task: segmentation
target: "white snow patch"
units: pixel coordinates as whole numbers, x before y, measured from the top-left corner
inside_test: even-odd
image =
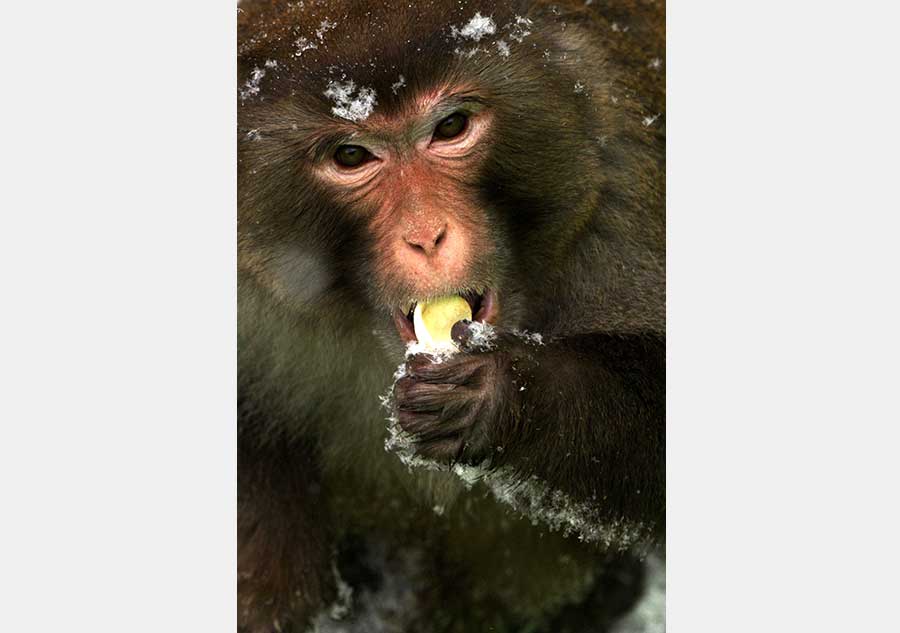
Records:
[[[407,85],[405,77],[401,74],[398,78],[398,81],[392,84],[391,89],[393,94],[397,94],[398,91]]]
[[[460,37],[470,39],[476,42],[480,41],[485,36],[495,34],[497,29],[496,24],[490,16],[483,16],[477,12],[462,28],[452,27],[451,31],[455,37]]]
[[[443,363],[454,355],[459,351],[457,345],[435,345],[425,344],[418,341],[412,341],[407,344],[405,354],[407,358],[418,355],[427,357],[432,363],[437,364]]]
[[[527,343],[534,345],[544,345],[543,337],[540,333],[514,329],[510,332]]]
[[[497,338],[497,333],[494,327],[490,323],[476,321],[472,321],[468,326],[469,336],[469,348],[478,351],[489,351],[495,348],[494,344]]]
[[[376,94],[373,88],[361,87],[357,90],[355,82],[349,80],[345,82],[331,81],[323,95],[332,99],[336,103],[331,112],[338,117],[357,122],[367,119],[372,113],[377,102]]]
[[[491,470],[489,460],[479,465],[453,464],[452,471],[470,489],[478,483],[484,484],[497,501],[508,505],[536,526],[542,524],[552,532],[561,531],[564,537],[573,536],[584,542],[601,543],[606,547],[624,549],[635,546],[639,549],[645,542],[647,530],[643,524],[620,520],[614,520],[604,517],[597,502],[579,502],[559,490],[553,488],[535,476],[523,481],[512,468],[506,467]],[[394,453],[411,472],[415,468],[434,471],[444,471],[447,467],[445,463],[440,463],[415,454],[414,438],[401,429],[393,416],[388,428],[389,436],[385,443],[385,450]]]
[[[648,67],[652,69],[657,70],[661,67],[661,59],[659,58],[654,58],[648,65]]]
[[[580,81],[576,81],[574,86],[574,90],[575,94],[582,94],[584,93],[586,89],[585,85],[581,82]]]
[[[350,612],[353,605],[353,589],[341,576],[336,564],[332,562],[332,570],[335,580],[338,594],[336,599],[329,609],[329,614],[332,620],[343,620]]]
[[[300,57],[306,51],[318,48],[318,45],[314,42],[305,37],[299,37],[295,42],[296,50],[294,54],[296,57]]]
[[[380,580],[379,586],[375,589],[363,586],[357,588],[348,612],[337,618],[333,618],[327,609],[320,612],[307,629],[297,629],[312,633],[394,633],[417,630],[414,625],[422,609],[421,596],[428,593],[431,583],[426,554],[421,547],[411,543],[400,548],[372,539],[367,539],[367,549],[362,558],[364,565],[368,568],[376,571]]]
[[[319,27],[316,31],[316,36],[320,41],[324,41],[324,36],[327,32],[336,28],[337,24],[326,19],[320,23]]]
[[[452,470],[470,487],[479,482],[484,483],[497,500],[510,506],[517,512],[530,519],[533,525],[544,524],[552,531],[561,531],[564,536],[574,535],[583,542],[601,543],[607,547],[616,547],[621,549],[640,544],[647,533],[643,524],[603,518],[597,503],[578,502],[559,490],[555,490],[535,476],[523,481],[512,468],[506,467],[490,470],[486,468],[487,464],[476,466],[456,464]]]
[[[250,97],[258,95],[260,91],[260,83],[266,74],[265,70],[255,66],[250,75],[249,79],[245,83],[240,92],[240,96],[242,101]]]
[[[464,50],[458,47],[454,49],[454,54],[455,54],[467,59],[472,58],[476,54],[481,51],[487,51],[479,46],[477,46],[470,49]]]
[[[496,44],[500,55],[504,57],[510,57],[510,48],[505,40],[500,40],[496,42]]]
[[[644,127],[648,127],[651,125],[659,118],[660,114],[657,114],[652,116],[647,116],[642,119],[642,123]]]
[[[533,21],[528,18],[516,15],[513,22],[508,23],[505,28],[510,31],[509,37],[519,43],[521,43],[524,39],[524,38],[531,34],[529,27],[533,25]]]

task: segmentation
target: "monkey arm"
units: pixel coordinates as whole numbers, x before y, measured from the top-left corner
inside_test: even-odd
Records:
[[[525,384],[518,386],[519,403],[508,423],[501,425],[502,437],[511,446],[494,461],[511,465],[524,474],[534,475],[579,500],[595,502],[615,517],[662,525],[665,502],[665,336],[591,334],[560,339],[530,350],[534,354],[523,369]]]
[[[416,438],[415,449],[422,456],[477,464],[490,457],[491,467],[510,466],[523,480],[533,475],[581,502],[596,504],[600,512],[612,519],[624,519],[662,527],[664,512],[665,339],[663,335],[619,335],[595,333],[557,339],[539,345],[507,333],[500,336],[491,349],[460,354],[440,365],[414,358],[408,365],[408,374],[395,387],[399,423]]]

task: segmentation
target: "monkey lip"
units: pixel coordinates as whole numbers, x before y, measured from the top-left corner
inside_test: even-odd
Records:
[[[468,302],[473,314],[473,320],[486,323],[494,323],[498,313],[498,304],[496,293],[488,288],[482,295],[471,291],[460,295]],[[417,342],[413,321],[413,313],[417,302],[413,302],[406,313],[400,308],[395,308],[392,316],[400,337],[404,343]]]

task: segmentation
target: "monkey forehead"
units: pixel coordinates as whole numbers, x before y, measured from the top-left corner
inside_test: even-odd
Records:
[[[335,148],[338,144],[360,144],[383,158],[398,152],[401,156],[414,147],[419,147],[425,138],[431,139],[436,124],[454,112],[462,112],[470,117],[469,143],[456,143],[454,147],[459,151],[467,149],[492,126],[491,93],[471,83],[445,83],[436,87],[413,90],[382,108],[380,103],[358,120],[354,120],[328,102],[315,104],[296,103],[299,109],[286,102],[279,116],[305,121],[304,129],[310,145]]]
[[[376,2],[361,2],[357,0],[310,0],[294,2],[263,0],[244,0],[238,8],[238,53],[242,54],[252,48],[271,45],[280,40],[306,38],[307,42],[316,45],[306,50],[320,50],[337,41],[346,52],[391,48],[422,41],[440,33],[445,35],[478,14],[497,20],[501,20],[526,12],[531,3],[526,0],[404,0],[380,0]]]
[[[441,74],[453,65],[454,50],[467,43],[486,45],[496,32],[463,42],[459,40],[459,32],[478,15],[496,25],[508,22],[517,11],[522,11],[522,2],[466,0],[432,0],[413,2],[406,0],[381,0],[377,2],[318,0],[304,2],[249,2],[245,0],[238,9],[238,52],[243,64],[264,69],[266,62],[277,63],[279,69],[320,74],[324,69],[332,75],[352,72],[362,78],[363,74],[393,76],[386,88],[400,82],[400,73],[410,80],[408,71],[413,68],[423,75]],[[273,65],[269,75],[279,74]]]
[[[393,133],[400,133],[404,131],[414,131],[418,126],[423,125],[430,128],[439,120],[447,116],[465,104],[469,110],[480,110],[484,107],[486,99],[479,87],[469,82],[450,83],[445,81],[435,86],[416,89],[412,88],[385,108],[375,108],[371,115],[362,122],[363,127]]]

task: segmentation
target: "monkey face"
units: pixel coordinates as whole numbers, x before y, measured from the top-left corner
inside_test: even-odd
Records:
[[[239,93],[239,266],[292,307],[313,307],[341,296],[348,304],[393,316],[402,340],[414,339],[410,319],[415,302],[456,294],[469,300],[475,320],[492,321],[515,314],[527,290],[559,282],[545,273],[566,256],[566,244],[582,226],[599,189],[596,132],[583,100],[573,99],[573,81],[546,60],[543,46],[561,47],[554,37],[577,40],[577,27],[551,23],[538,34],[539,17],[517,15],[517,3],[494,3],[482,13],[474,3],[441,2],[420,12],[403,2],[403,11],[417,28],[392,20],[390,1],[379,7],[352,4],[340,19],[310,11],[259,17],[266,33],[265,46],[246,45],[239,70],[245,78]],[[353,45],[357,40],[371,43],[364,51]]]
[[[416,302],[447,295],[461,295],[469,300],[475,319],[492,320],[497,314],[494,286],[497,282],[503,242],[500,233],[492,230],[491,215],[478,183],[489,152],[492,115],[475,89],[449,87],[414,98],[409,108],[393,114],[370,116],[360,130],[348,131],[314,168],[315,177],[360,225],[368,238],[367,285],[375,301],[391,308],[402,339],[416,339],[411,327],[411,313]]]

